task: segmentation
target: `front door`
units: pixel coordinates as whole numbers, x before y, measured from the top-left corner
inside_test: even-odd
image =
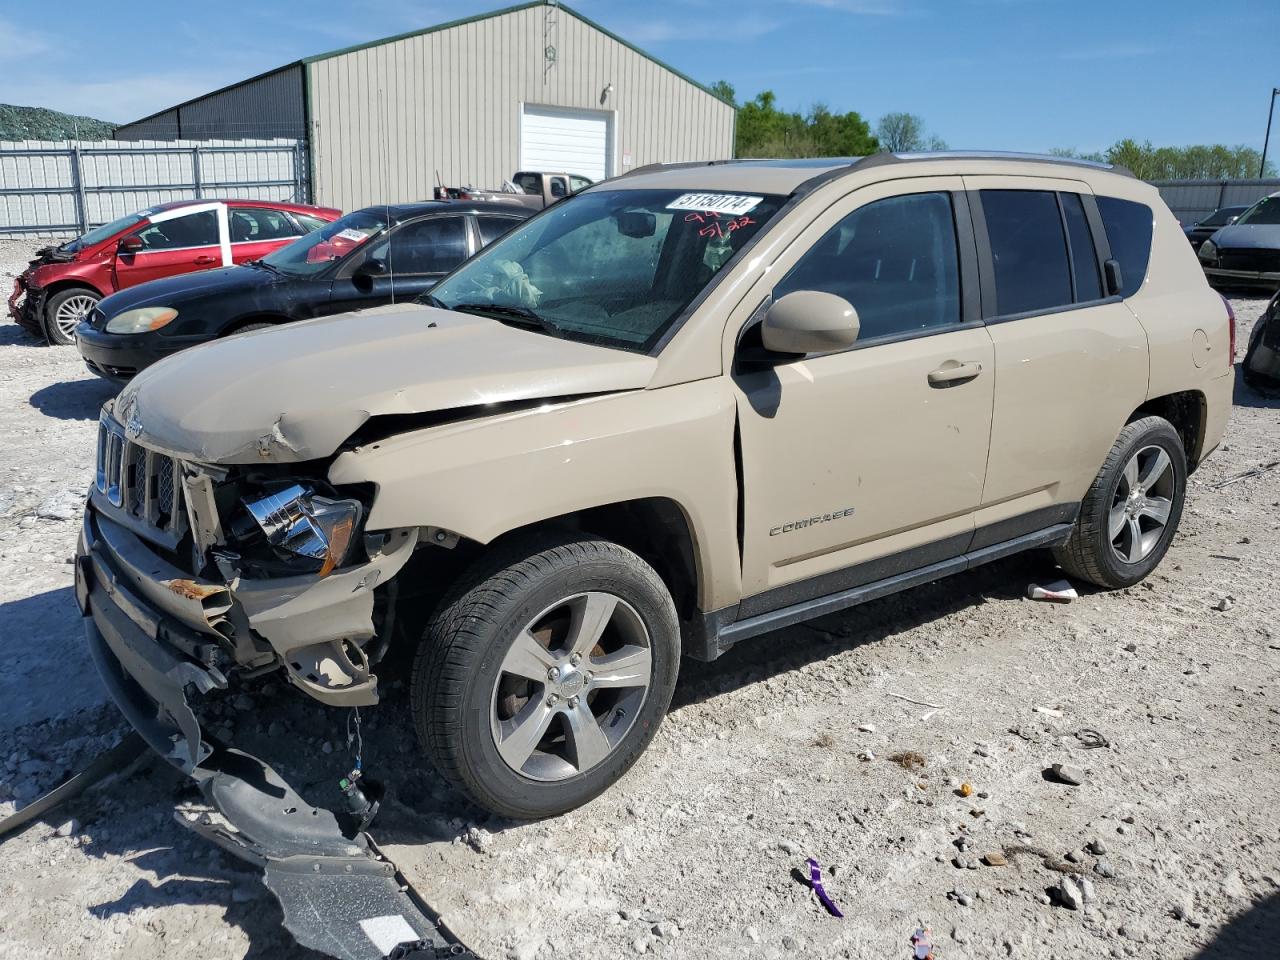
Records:
[[[751,616],[958,556],[967,549],[983,490],[995,385],[992,342],[979,318],[972,235],[958,177],[866,186],[826,210],[790,247],[771,271],[773,300],[797,290],[816,290],[842,296],[858,310],[861,330],[854,348],[754,369],[740,364],[734,378],[738,393],[743,469],[743,603],[738,616]],[[738,356],[753,340],[748,324]]]
[[[433,287],[440,279],[470,255],[471,243],[465,217],[459,213],[426,217],[400,224],[387,236],[373,242],[344,266],[333,283],[329,312],[336,313],[394,302],[410,302]]]
[[[214,203],[195,207],[181,207],[156,214],[130,234],[141,240],[142,248],[134,252],[117,251],[113,272],[116,289],[121,289],[156,279],[230,264],[229,251],[223,242],[222,215],[224,209],[221,204]]]

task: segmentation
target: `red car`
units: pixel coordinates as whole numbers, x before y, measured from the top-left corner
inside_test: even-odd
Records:
[[[260,200],[190,200],[161,204],[121,218],[56,247],[44,248],[16,282],[8,302],[10,317],[29,330],[55,344],[72,344],[76,327],[100,299],[116,291],[154,279],[255,260],[342,215],[339,209]]]

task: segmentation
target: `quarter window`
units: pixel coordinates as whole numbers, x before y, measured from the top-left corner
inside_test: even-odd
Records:
[[[137,233],[145,250],[166,250],[219,245],[218,217],[215,211],[209,210],[150,224]]]
[[[1000,190],[982,190],[981,197],[994,268],[998,314],[1005,316],[1052,309],[1073,303],[1072,285],[1062,221],[1055,193],[1046,191]]]
[[[1112,258],[1119,262],[1122,282],[1121,295],[1127,297],[1137,293],[1145,279],[1151,250],[1154,215],[1150,207],[1140,203],[1111,197],[1097,196],[1097,203],[1106,232]]]
[[[951,197],[948,193],[919,193],[878,200],[852,212],[817,241],[773,291],[775,301],[790,292],[809,290],[830,293],[846,299],[857,310],[860,322],[860,341],[924,331],[960,322],[958,253]]]
[[[1075,298],[1077,302],[1086,302],[1101,299],[1102,290],[1098,267],[1096,250],[1080,196],[1073,193],[1060,193],[1060,197],[1066,222],[1071,254],[1071,262],[1075,287]]]

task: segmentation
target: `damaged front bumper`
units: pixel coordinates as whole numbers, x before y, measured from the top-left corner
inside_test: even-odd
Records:
[[[41,321],[45,299],[44,289],[30,286],[23,275],[15,279],[14,286],[7,303],[9,316],[17,323],[34,334],[43,336],[43,329]]]
[[[306,659],[316,636],[371,632],[372,589],[381,576],[395,573],[416,539],[408,535],[379,560],[320,578],[221,584],[186,577],[133,532],[94,509],[91,500],[76,557],[76,598],[83,614],[88,648],[106,687],[125,717],[152,749],[193,779],[214,811],[192,819],[179,814],[177,822],[263,869],[264,883],[281,902],[286,927],[302,945],[348,960],[380,960],[407,943],[416,945],[407,955],[426,957],[470,957],[365,833],[326,809],[310,805],[265,761],[224,745],[202,731],[188,697],[227,688],[228,675],[248,652],[270,664],[283,655],[294,683],[317,696],[317,683],[301,675],[310,665],[317,671],[351,669],[351,663],[327,668]],[[320,699],[348,703],[352,696],[319,685]],[[360,696],[377,696],[372,676]]]

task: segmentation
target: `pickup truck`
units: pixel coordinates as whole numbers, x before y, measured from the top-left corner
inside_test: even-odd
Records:
[[[593,184],[592,180],[581,176],[564,173],[547,173],[522,171],[514,174],[504,190],[486,190],[469,187],[457,188],[438,186],[435,192],[436,199],[457,199],[490,202],[507,202],[523,206],[535,211],[540,210]]]

